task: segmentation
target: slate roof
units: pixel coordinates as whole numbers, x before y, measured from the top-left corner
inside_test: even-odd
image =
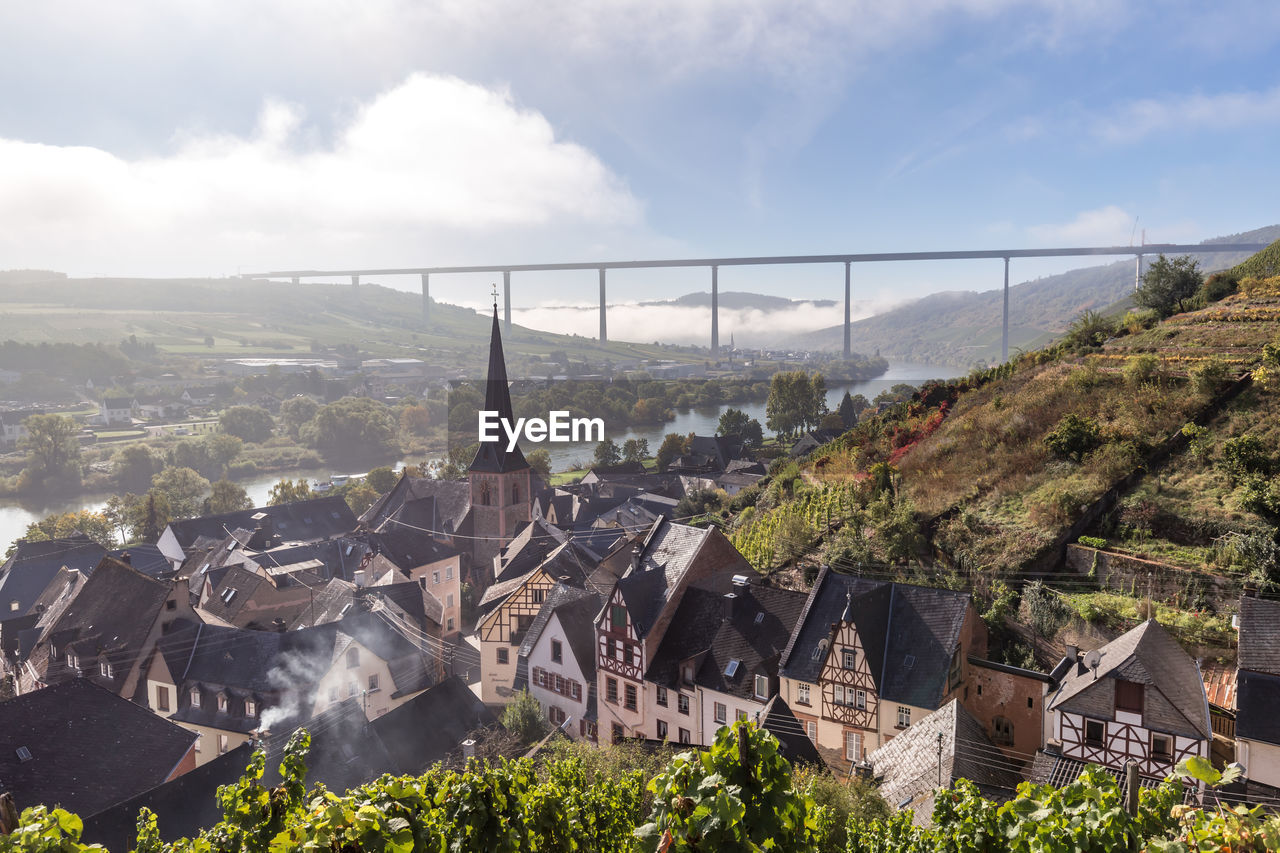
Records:
[[[518,653],[521,658],[528,658],[549,622],[552,615],[557,615],[566,635],[566,639],[587,681],[593,678],[596,658],[594,618],[601,605],[601,597],[586,589],[558,583],[547,595],[538,613],[530,624]]]
[[[555,581],[565,581],[574,586],[583,586],[587,578],[596,568],[598,560],[593,553],[572,542],[561,543],[541,561],[524,574],[512,577],[504,569],[503,576],[508,578],[492,585],[485,592],[478,606],[481,619],[538,573],[542,572]]]
[[[535,520],[521,526],[514,537],[500,552],[501,569],[495,577],[495,582],[500,582],[523,576],[536,567],[550,554],[568,540],[568,535],[558,527],[543,520]]]
[[[386,748],[390,761],[387,771],[400,774],[418,774],[458,749],[468,734],[478,729],[497,725],[497,719],[461,679],[454,675],[374,720],[370,725],[373,732]]]
[[[743,557],[713,528],[702,529],[661,520],[644,541],[640,570],[631,569],[616,583],[640,639],[645,638],[667,605],[669,599],[706,545],[713,543],[705,558],[712,562],[699,568],[706,574],[740,569],[749,574],[751,569]]]
[[[124,562],[143,574],[156,578],[173,574],[173,568],[169,560],[163,554],[156,545],[148,543],[142,543],[110,551],[109,555]],[[123,559],[127,553],[129,560]]]
[[[880,785],[879,792],[891,809],[900,809],[921,795],[931,794],[938,786],[939,771],[938,734],[942,734],[941,776],[944,787],[961,778],[972,780],[985,796],[998,802],[1010,799],[1022,778],[1019,765],[1004,756],[987,737],[982,726],[957,700],[953,700],[916,723],[868,756]],[[927,825],[931,821],[932,801],[932,796],[915,810],[914,823]]]
[[[1244,595],[1240,600],[1239,619],[1239,641],[1238,664],[1239,669],[1280,676],[1280,601],[1270,601]]]
[[[271,521],[274,533],[284,541],[301,542],[331,538],[352,531],[356,526],[357,520],[342,497],[329,496],[273,506],[255,508],[170,522],[168,527],[185,552],[201,535],[220,540],[225,539],[228,530],[239,528],[253,530],[255,526],[252,516],[264,512]]]
[[[56,686],[30,692],[0,704],[0,730],[3,734],[3,745],[0,749],[0,788],[13,794],[18,811],[37,804],[58,805],[82,816],[93,815],[141,791],[161,784],[179,765],[195,741],[195,734],[85,679],[75,679]],[[25,747],[32,757],[24,762],[15,750]]]
[[[425,689],[437,683],[440,677],[438,658],[428,655],[377,614],[362,611],[349,616],[337,625],[339,631],[334,648],[334,661],[340,657],[351,640],[358,642],[376,656],[386,662],[396,689],[392,694],[393,698]]]
[[[309,608],[314,592],[322,588],[325,582],[320,576],[304,571],[282,575],[272,578],[266,577],[260,568],[250,569],[243,565],[235,565],[230,567],[215,588],[212,596],[204,603],[203,608],[216,619],[242,627],[258,626],[266,630],[274,619],[281,618],[288,622],[302,614]]]
[[[110,662],[126,671],[136,663],[154,623],[172,588],[172,584],[153,579],[112,558],[104,558],[57,620],[50,625],[42,641],[45,652],[43,677],[47,684],[76,676],[67,666],[64,651],[73,651],[81,660],[81,667],[94,666],[87,677],[104,681],[104,687],[113,684],[112,680],[99,675],[93,663],[102,655]],[[50,662],[46,653],[51,643],[58,651],[58,659]],[[37,671],[43,670],[37,662]]]
[[[1246,670],[1240,670],[1237,688],[1236,737],[1260,741],[1280,745],[1280,714],[1276,713],[1280,705],[1280,676]]]
[[[0,622],[26,615],[63,566],[77,570],[87,578],[107,554],[107,549],[82,534],[76,534],[70,537],[37,542],[24,540],[18,541],[16,551],[0,568]],[[15,611],[11,605],[14,600],[19,603]]]
[[[286,626],[286,631],[294,631],[300,628],[325,624],[338,621],[356,608],[356,588],[353,583],[334,577],[315,590],[314,595]]]
[[[702,687],[754,701],[754,678],[756,674],[777,675],[780,654],[786,646],[807,598],[800,592],[749,585],[733,587],[736,598],[728,606],[726,596],[717,592],[694,587],[687,590],[645,676],[646,680],[672,688],[679,687],[681,663],[695,656],[699,658],[693,680]],[[725,674],[732,660],[740,661],[732,677]]]
[[[786,677],[817,684],[825,658],[814,654],[821,642],[829,640],[832,626],[841,621],[848,603],[881,699],[931,709],[938,708],[946,691],[946,680],[952,657],[958,645],[970,601],[969,593],[872,580],[836,573],[824,567],[810,594],[802,619],[782,660],[782,674]]]
[[[779,753],[794,765],[798,762],[820,765],[824,762],[817,748],[807,735],[803,726],[780,695],[775,695],[766,705],[761,715],[760,726],[774,735],[779,741]]]
[[[439,626],[443,625],[443,605],[439,599],[418,582],[409,581],[365,588],[364,595],[375,598],[382,597],[394,603],[397,607],[416,619],[421,624],[424,620]]]
[[[381,530],[393,525],[387,525],[387,519],[396,519],[416,526],[442,530],[450,524],[456,532],[470,506],[470,485],[465,481],[452,481],[413,477],[403,474],[394,487],[371,506],[359,519],[361,524],[371,530]],[[431,527],[418,522],[432,517],[442,527]]]
[[[238,688],[263,694],[288,686],[296,686],[322,677],[333,659],[338,625],[332,624],[282,633],[196,624],[187,622],[157,640],[157,647],[178,686],[192,682]],[[318,661],[313,666],[302,666],[303,661]]]
[[[1174,713],[1155,721],[1151,717],[1159,711],[1156,703],[1149,697],[1144,706],[1144,719],[1149,727],[1211,739],[1212,735],[1207,698],[1198,666],[1156,620],[1150,618],[1099,649],[1101,656],[1096,673],[1082,665],[1070,668],[1048,703],[1049,710],[1068,710],[1105,679],[1120,679],[1153,686],[1172,708]]]
[[[498,413],[499,418],[511,423],[515,421],[511,402],[496,303],[494,304],[484,410]],[[518,445],[508,451],[505,435],[498,440],[480,442],[476,455],[469,467],[469,471],[488,472],[507,472],[530,468]]]

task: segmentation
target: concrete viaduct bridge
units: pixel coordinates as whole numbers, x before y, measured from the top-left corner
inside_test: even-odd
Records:
[[[431,275],[478,273],[502,273],[505,330],[511,332],[511,276],[513,272],[577,271],[597,270],[599,275],[599,339],[607,342],[606,271],[612,269],[709,268],[711,273],[711,353],[717,356],[719,349],[718,309],[718,269],[723,266],[747,266],[825,264],[844,264],[844,331],[843,352],[847,357],[851,353],[850,307],[851,268],[854,263],[944,260],[1004,259],[1004,277],[1002,359],[1008,360],[1009,318],[1009,263],[1012,258],[1033,258],[1087,256],[1133,256],[1135,260],[1135,288],[1140,281],[1143,257],[1147,255],[1191,255],[1230,252],[1254,252],[1266,248],[1266,243],[1216,243],[1212,244],[1144,244],[1139,246],[977,250],[714,258],[526,264],[419,267],[409,268],[277,271],[242,275],[242,278],[289,278],[296,284],[305,278],[350,278],[352,286],[358,286],[362,277],[401,275],[419,275],[421,279],[423,320],[429,322],[429,288]]]

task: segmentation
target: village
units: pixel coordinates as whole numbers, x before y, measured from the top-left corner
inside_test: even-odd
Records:
[[[936,788],[968,778],[988,797],[1007,800],[1024,779],[1064,786],[1092,762],[1122,776],[1134,764],[1143,786],[1154,786],[1190,755],[1240,763],[1244,775],[1231,795],[1249,803],[1280,803],[1280,732],[1268,710],[1280,695],[1280,602],[1243,596],[1238,614],[1238,673],[1202,668],[1154,618],[1095,648],[1072,648],[1049,672],[990,661],[987,630],[969,591],[921,586],[823,566],[807,590],[770,584],[715,526],[690,526],[675,513],[682,496],[710,485],[732,492],[762,479],[766,470],[732,437],[705,436],[660,474],[626,464],[594,469],[577,484],[551,488],[534,473],[517,445],[483,442],[461,480],[430,479],[406,472],[358,518],[341,498],[330,496],[169,522],[155,543],[111,551],[82,535],[21,543],[0,569],[0,663],[15,696],[0,704],[0,788],[18,807],[57,803],[85,818],[85,839],[128,844],[138,809],[145,804],[174,832],[191,833],[217,820],[214,789],[239,778],[254,749],[263,748],[272,767],[292,731],[304,726],[312,736],[311,777],[339,791],[389,772],[410,773],[482,753],[506,705],[533,698],[554,735],[584,742],[709,746],[722,727],[744,718],[771,732],[788,760],[874,781],[890,808],[911,808],[927,822]],[[484,409],[513,417],[499,322],[494,312]]]

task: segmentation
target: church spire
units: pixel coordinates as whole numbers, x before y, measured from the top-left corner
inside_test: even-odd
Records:
[[[498,413],[499,417],[513,423],[514,419],[501,338],[497,306],[495,297],[492,326],[484,409]],[[528,468],[528,464],[518,446],[509,452],[506,449],[506,437],[502,437],[496,442],[482,442],[470,467],[471,471],[494,472],[504,472]]]

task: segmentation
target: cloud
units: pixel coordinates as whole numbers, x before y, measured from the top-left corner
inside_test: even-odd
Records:
[[[1118,246],[1128,244],[1135,224],[1134,216],[1114,204],[1102,208],[1080,212],[1070,223],[1036,225],[1027,227],[1028,236],[1038,245],[1051,246]]]
[[[732,334],[736,344],[747,346],[771,346],[798,335],[843,323],[843,304],[827,305],[798,301],[785,308],[767,310],[720,308],[719,329],[722,343],[727,344]],[[707,345],[710,334],[710,308],[706,307],[655,304],[615,303],[608,306],[608,332],[611,339],[644,342],[659,340],[666,343]],[[547,302],[524,308],[512,306],[512,322],[530,328],[596,338],[599,330],[598,305]],[[851,309],[852,320],[858,320],[886,310],[901,302],[900,298],[879,297],[868,300],[854,300]],[[477,304],[467,305],[485,313],[487,307]]]
[[[456,243],[492,241],[504,234],[541,235],[560,228],[589,236],[611,229],[641,229],[644,217],[641,204],[618,176],[587,148],[560,138],[543,114],[519,107],[509,90],[484,87],[452,77],[415,74],[352,110],[327,142],[317,142],[300,107],[277,101],[267,102],[251,135],[182,132],[172,154],[128,159],[91,147],[45,145],[0,138],[0,248],[11,263],[65,269],[72,263],[88,270],[137,271],[142,257],[146,271],[184,273],[230,263],[278,265],[288,259],[314,266],[364,265],[387,256],[422,258],[429,247],[443,252]]]
[[[1096,119],[1093,124],[1093,135],[1107,142],[1121,144],[1135,143],[1153,134],[1170,131],[1182,136],[1188,132],[1208,130],[1227,131],[1280,121],[1280,85],[1265,91],[1246,91],[1211,94],[1196,93],[1171,95],[1163,98],[1149,98],[1132,101],[1122,105],[1110,114]]]

